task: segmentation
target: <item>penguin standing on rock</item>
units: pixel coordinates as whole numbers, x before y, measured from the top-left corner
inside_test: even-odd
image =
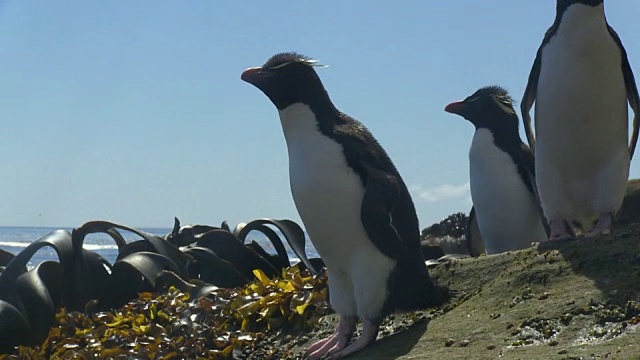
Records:
[[[480,89],[464,100],[447,105],[445,111],[460,115],[475,125],[475,131],[469,153],[471,194],[479,229],[482,236],[487,254],[492,254],[529,247],[532,242],[541,242],[547,240],[548,236],[536,195],[535,186],[534,156],[529,147],[522,142],[518,131],[519,119],[513,107],[513,101],[505,89],[495,86],[488,86]]]
[[[288,148],[290,184],[294,202],[311,240],[327,267],[329,280],[330,305],[341,316],[334,335],[310,345],[306,354],[312,360],[328,355],[335,360],[358,351],[375,341],[382,318],[394,310],[409,310],[439,305],[446,300],[446,290],[434,284],[429,276],[421,251],[417,216],[407,188],[391,160],[369,131],[359,122],[336,109],[315,70],[317,61],[296,53],[281,53],[273,56],[262,66],[245,70],[240,78],[261,90],[277,108]],[[364,327],[361,337],[349,345],[358,318],[363,319]]]
[[[638,137],[638,122],[636,118],[640,101],[634,77],[624,48],[617,34],[606,22],[603,0],[558,0],[555,21],[546,34],[535,59],[521,105],[527,138],[534,151],[537,185],[542,207],[551,229],[550,240],[574,237],[572,223],[576,222],[591,237],[610,232],[614,216],[621,206],[629,173],[629,168]],[[628,146],[628,119],[627,100],[634,112],[633,132]],[[535,143],[529,112],[535,101]]]

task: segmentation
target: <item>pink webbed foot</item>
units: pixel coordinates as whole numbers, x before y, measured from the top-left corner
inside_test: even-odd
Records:
[[[611,213],[602,213],[599,217],[595,225],[584,237],[591,238],[601,235],[605,235],[610,234],[613,221],[613,217]]]
[[[305,357],[310,360],[316,360],[320,359],[324,356],[333,354],[345,348],[355,331],[356,317],[354,316],[341,316],[335,332],[331,336],[313,343],[305,352]]]
[[[550,235],[549,240],[562,240],[571,238],[575,237],[573,233],[568,230],[568,225],[564,219],[554,219],[549,222],[550,230]]]
[[[341,359],[347,356],[359,351],[363,349],[367,346],[375,341],[379,330],[380,324],[379,322],[368,319],[364,319],[364,325],[362,335],[354,342],[345,348],[338,352],[332,355],[330,359],[333,360]]]

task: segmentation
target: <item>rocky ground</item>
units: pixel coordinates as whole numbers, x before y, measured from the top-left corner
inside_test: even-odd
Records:
[[[640,222],[620,226],[614,234],[594,239],[581,239],[563,242],[544,243],[528,249],[498,255],[456,260],[436,267],[430,272],[438,281],[447,285],[457,293],[457,299],[442,309],[423,313],[394,316],[394,324],[386,324],[384,332],[395,334],[385,336],[353,359],[640,359]],[[334,320],[330,318],[324,320],[324,324]]]

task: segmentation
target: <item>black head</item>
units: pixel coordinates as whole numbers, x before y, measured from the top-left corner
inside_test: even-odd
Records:
[[[241,79],[259,88],[274,104],[280,110],[299,102],[309,104],[323,100],[328,100],[328,96],[321,81],[314,68],[319,66],[318,61],[294,52],[274,54],[266,63],[260,67],[249,68],[242,73]]]
[[[518,132],[518,117],[513,106],[513,100],[505,89],[498,86],[487,86],[478,90],[473,94],[462,101],[451,103],[445,107],[445,111],[451,113],[460,115],[475,125],[476,129],[486,128],[492,131],[493,133],[508,134],[507,136],[520,140]]]
[[[565,10],[570,6],[574,4],[582,4],[590,6],[597,6],[603,3],[605,1],[603,0],[557,0],[557,9],[556,13],[558,17],[559,16],[564,13]]]

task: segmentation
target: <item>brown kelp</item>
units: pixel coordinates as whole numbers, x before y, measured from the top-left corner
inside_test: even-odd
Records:
[[[49,330],[55,323],[60,310],[71,313],[85,310],[88,306],[93,311],[105,311],[122,307],[141,293],[152,293],[168,272],[182,279],[194,279],[213,288],[235,288],[250,284],[257,273],[265,279],[276,279],[290,263],[280,236],[267,225],[277,228],[299,257],[306,260],[300,267],[317,273],[309,258],[297,252],[304,249],[304,233],[298,225],[288,220],[261,219],[240,226],[233,233],[226,227],[189,226],[180,228],[177,218],[174,231],[163,238],[125,226],[105,221],[88,222],[70,233],[61,229],[33,242],[17,255],[2,252],[0,268],[0,352],[9,352],[19,344],[34,345],[51,335]],[[105,233],[117,244],[119,255],[112,265],[100,255],[82,248],[86,236],[95,233]],[[244,242],[248,233],[253,230],[264,232],[279,253],[270,255],[256,244],[247,247]],[[28,271],[26,265],[37,251],[44,247],[54,248],[59,261],[45,261]],[[129,231],[141,239],[127,243],[120,231]],[[313,258],[316,267],[322,267],[322,262]]]
[[[21,358],[43,359],[54,358],[110,358],[118,356],[163,359],[186,358],[226,359],[243,352],[258,353],[257,345],[275,332],[291,332],[311,329],[322,315],[327,313],[326,293],[327,289],[326,274],[313,275],[297,266],[283,269],[277,278],[270,279],[261,270],[255,270],[253,281],[241,288],[229,289],[216,288],[208,290],[206,296],[202,296],[203,282],[187,283],[166,272],[161,276],[163,284],[159,291],[142,293],[117,310],[94,312],[71,312],[63,308],[56,314],[54,324],[44,341],[36,346],[21,346],[10,356],[0,357],[0,359]],[[262,354],[268,357],[277,357],[276,354]]]

